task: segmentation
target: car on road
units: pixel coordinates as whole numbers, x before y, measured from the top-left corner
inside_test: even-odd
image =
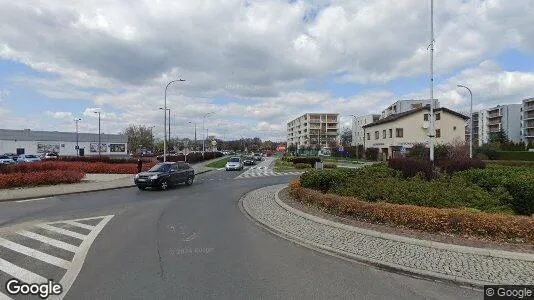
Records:
[[[40,158],[45,159],[55,159],[59,158],[59,155],[57,153],[51,152],[50,153],[46,153]]]
[[[259,154],[254,154],[253,157],[254,160],[257,161],[262,161],[263,159],[261,155]]]
[[[188,163],[182,162],[162,162],[164,163],[159,163],[146,172],[142,172],[137,174],[134,179],[134,182],[139,189],[143,190],[149,187],[152,188],[157,188],[161,190],[165,190],[172,186],[175,186],[181,183],[184,183],[189,186],[193,184],[195,176],[194,170]]]
[[[254,165],[256,164],[256,160],[252,157],[245,157],[243,161],[243,163],[245,166]]]
[[[28,154],[20,154],[17,159],[17,163],[26,163],[37,162],[41,161],[40,157],[36,155]]]
[[[15,164],[16,162],[10,157],[6,155],[0,155],[0,164],[2,165]]]
[[[241,157],[231,157],[228,161],[225,166],[226,171],[235,170],[243,170],[244,166],[243,161]]]

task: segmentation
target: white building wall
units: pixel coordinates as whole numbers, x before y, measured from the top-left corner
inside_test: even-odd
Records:
[[[360,117],[353,118],[352,125],[352,146],[363,145],[365,141],[364,132],[363,126],[371,123],[379,119],[381,115],[373,114],[369,114],[371,115],[358,116]]]
[[[59,155],[68,156],[75,156],[77,153],[75,147],[77,142],[68,142],[46,141],[22,141],[4,140],[0,140],[0,154],[7,153],[17,153],[17,148],[23,148],[25,154],[42,154],[38,152],[38,144],[59,145]],[[101,142],[102,148],[101,155],[126,155],[126,144],[122,143],[115,143]],[[97,144],[99,143],[87,142],[80,142],[79,147],[84,149],[84,156],[98,155],[98,152],[91,152],[90,144]],[[124,144],[125,151],[121,152],[111,152],[109,145],[111,144]],[[92,148],[98,150],[97,146]]]

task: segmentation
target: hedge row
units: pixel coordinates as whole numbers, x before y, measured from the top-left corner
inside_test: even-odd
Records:
[[[43,171],[24,173],[0,174],[0,188],[9,188],[26,186],[51,185],[65,183],[73,183],[80,182],[85,176],[84,172],[73,170],[47,170]]]
[[[137,163],[119,164],[96,162],[63,161],[42,161],[40,162],[2,166],[0,169],[0,174],[30,173],[42,171],[59,170],[78,171],[86,173],[96,173],[119,174],[133,174],[137,173]],[[154,165],[154,163],[144,163],[142,169],[146,171]]]
[[[526,151],[497,151],[496,159],[499,160],[505,160],[524,161],[534,161],[534,152]]]
[[[439,177],[439,172],[445,173],[449,175],[462,171],[472,169],[481,169],[485,168],[485,163],[478,158],[465,158],[443,159],[435,161],[435,165],[427,159],[425,159],[414,157],[400,157],[396,158],[392,158],[388,160],[388,166],[391,168],[402,172],[404,178],[408,178],[416,176],[418,173],[422,173],[427,179],[431,179]]]
[[[504,160],[485,160],[487,161],[483,161],[488,165],[499,165],[508,166],[521,167],[525,167],[534,168],[534,161],[524,161]]]
[[[373,203],[361,201],[354,197],[347,197],[330,194],[324,194],[319,191],[301,187],[300,182],[297,178],[289,184],[290,192],[298,201],[319,205],[338,214],[351,216],[366,221],[398,226],[430,232],[439,232],[474,235],[496,240],[511,240],[525,243],[534,244],[534,218],[509,215],[482,213],[477,213],[462,209],[443,209],[410,205],[404,205],[379,202]]]
[[[175,162],[181,161],[185,161],[189,163],[195,163],[203,161],[221,157],[223,156],[222,152],[205,152],[204,155],[200,152],[192,152],[187,154],[187,156],[183,155],[167,155],[166,157],[166,161]],[[157,156],[157,160],[161,162],[162,160],[163,162],[163,155],[159,155],[161,156]]]
[[[129,157],[122,158],[106,156],[59,156],[58,158],[48,159],[45,161],[57,161],[80,162],[99,162],[113,164],[120,164],[137,163],[137,159],[133,158],[127,158]],[[150,162],[154,160],[150,158],[141,158],[143,162]]]

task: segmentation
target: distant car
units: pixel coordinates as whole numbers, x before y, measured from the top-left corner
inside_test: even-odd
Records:
[[[42,160],[36,155],[26,154],[25,154],[21,154],[23,155],[19,155],[17,159],[17,163],[25,163],[38,162]]]
[[[263,159],[261,155],[257,154],[255,154],[254,156],[253,154],[253,159],[256,161],[262,161],[262,159]]]
[[[42,159],[55,159],[59,158],[59,155],[56,153],[50,152],[52,153],[45,153],[42,157]]]
[[[4,155],[0,155],[0,164],[5,165],[11,164],[15,164],[16,163],[11,157]]]
[[[189,186],[193,184],[195,176],[193,168],[188,163],[182,162],[166,162],[162,163],[159,163],[146,172],[142,172],[136,175],[134,179],[134,182],[139,189],[143,190],[148,187],[153,188],[157,188],[161,190],[165,190],[170,187],[183,183]]]
[[[6,153],[2,155],[7,156],[16,162],[18,158],[18,155],[14,153]]]
[[[243,160],[243,164],[246,166],[250,165],[254,165],[256,164],[256,160],[252,157],[247,157]]]
[[[239,157],[231,157],[228,161],[225,166],[226,171],[235,170],[243,170],[244,166],[242,159]]]

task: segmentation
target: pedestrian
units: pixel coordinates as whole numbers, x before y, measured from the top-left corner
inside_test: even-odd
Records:
[[[137,162],[137,172],[140,173],[142,169],[142,161],[140,157]]]

